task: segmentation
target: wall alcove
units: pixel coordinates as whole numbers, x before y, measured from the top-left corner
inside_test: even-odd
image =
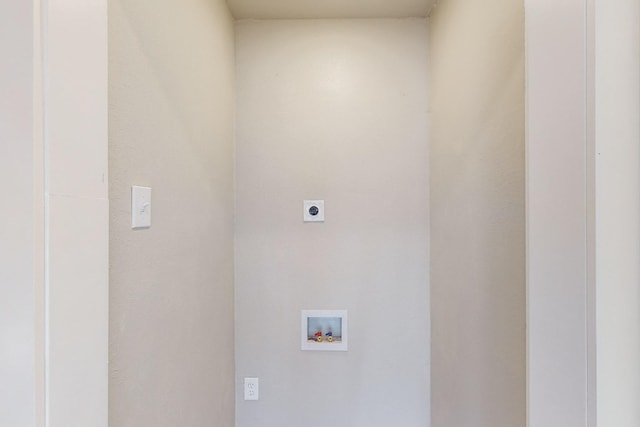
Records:
[[[323,0],[189,0],[165,2],[146,0],[34,0],[0,3],[0,51],[4,60],[0,73],[0,193],[0,384],[0,426],[178,426],[431,427],[597,426],[636,427],[640,424],[640,301],[638,297],[640,240],[640,125],[640,4],[635,0],[438,1],[437,7],[425,0]],[[349,310],[349,351],[301,351],[301,339],[320,333],[328,339],[341,322],[317,323],[302,336],[300,309]],[[152,228],[131,230],[131,185],[153,188]],[[301,201],[324,200],[325,221],[303,223]],[[241,389],[245,377],[263,388],[258,401],[243,401]]]

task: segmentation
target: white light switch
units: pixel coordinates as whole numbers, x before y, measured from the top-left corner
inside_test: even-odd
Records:
[[[131,193],[132,229],[148,228],[151,227],[151,188],[136,186],[132,186]]]

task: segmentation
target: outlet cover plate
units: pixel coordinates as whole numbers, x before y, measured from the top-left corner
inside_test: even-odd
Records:
[[[244,400],[249,401],[255,401],[259,400],[259,378],[244,378]]]

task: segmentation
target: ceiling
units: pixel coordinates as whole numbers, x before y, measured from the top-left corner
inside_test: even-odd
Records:
[[[227,3],[236,19],[294,19],[317,18],[390,18],[413,17],[426,17],[435,0],[227,0]]]

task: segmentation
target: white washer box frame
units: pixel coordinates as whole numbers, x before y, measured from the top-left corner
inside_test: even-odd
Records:
[[[348,351],[348,319],[347,310],[301,310],[301,350],[308,351]],[[309,318],[339,318],[341,322],[341,341],[328,342],[325,337],[322,342],[311,341],[308,332],[308,324]]]

